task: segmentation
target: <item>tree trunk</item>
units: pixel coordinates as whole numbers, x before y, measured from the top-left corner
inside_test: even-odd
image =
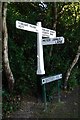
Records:
[[[0,71],[2,71],[2,26],[1,28],[2,24],[2,2],[0,2]]]
[[[52,6],[52,13],[53,17],[52,24],[53,29],[56,31],[57,19],[57,10],[56,1],[55,1]],[[52,56],[53,46],[52,44],[49,55],[51,57]]]
[[[74,66],[75,66],[79,59],[80,53],[80,46],[78,46],[78,50],[76,55],[70,67],[67,71],[66,76],[64,83],[64,88],[66,91],[67,88],[67,84],[72,70]]]
[[[7,13],[7,3],[6,2],[2,4],[4,5],[2,6],[3,8],[3,26],[2,30],[3,34],[3,63],[4,69],[8,82],[9,91],[11,92],[13,90],[14,82],[14,78],[10,68],[8,56],[8,36],[7,25],[6,21]]]
[[[0,119],[2,120],[2,33],[1,35],[2,27],[1,29],[2,23],[2,15],[1,17],[2,13],[2,2],[0,2]]]

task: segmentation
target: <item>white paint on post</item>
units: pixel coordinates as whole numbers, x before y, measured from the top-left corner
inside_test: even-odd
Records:
[[[38,29],[37,38],[37,73],[38,75],[42,75],[45,74],[44,65],[43,52],[42,38],[42,31],[41,22],[37,22]]]

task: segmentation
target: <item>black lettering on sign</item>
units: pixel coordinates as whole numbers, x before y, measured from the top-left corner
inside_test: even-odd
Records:
[[[19,26],[21,26],[21,28],[24,28],[24,26],[28,26],[28,24],[26,23],[18,22]]]
[[[50,39],[43,39],[44,42],[46,42],[50,41]]]
[[[60,40],[58,40],[57,43],[58,44],[62,43],[62,41]]]
[[[20,28],[24,28],[24,26],[22,25],[17,26]]]
[[[50,35],[53,35],[55,32],[54,31],[50,31]]]
[[[45,42],[45,39],[42,41]]]
[[[59,79],[59,76],[56,76],[56,79]]]
[[[22,25],[27,26],[29,25],[25,23]]]
[[[59,39],[55,38],[53,39],[51,40],[53,41],[57,41]]]
[[[21,25],[23,25],[23,23],[18,23]]]
[[[49,42],[50,40],[51,39],[46,39],[46,42]]]
[[[50,35],[54,35],[52,34],[50,33]]]
[[[30,27],[36,29],[36,26],[32,25],[30,25]]]
[[[43,30],[43,34],[50,34],[48,32],[44,32]]]
[[[49,32],[49,30],[44,28],[42,28],[43,32]]]

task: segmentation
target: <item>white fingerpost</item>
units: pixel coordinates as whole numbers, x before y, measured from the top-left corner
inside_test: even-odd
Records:
[[[37,22],[38,29],[37,38],[37,73],[38,75],[42,75],[45,74],[44,65],[43,52],[42,38],[42,31],[41,22]]]

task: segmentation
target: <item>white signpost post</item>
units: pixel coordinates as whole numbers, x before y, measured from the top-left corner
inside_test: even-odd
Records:
[[[44,65],[43,55],[43,51],[42,40],[41,42],[42,38],[42,31],[41,22],[38,22],[37,24],[38,28],[38,32],[39,31],[37,35],[37,73],[38,75],[42,75],[45,74]]]
[[[41,75],[45,74],[44,64],[43,53],[43,45],[47,45],[58,44],[63,44],[64,42],[64,37],[56,37],[56,31],[50,29],[44,28],[41,26],[41,22],[37,22],[37,25],[33,25],[28,23],[22,22],[17,20],[16,23],[16,28],[28,31],[37,33],[37,75]],[[45,83],[48,83],[53,81],[58,80],[62,78],[62,74],[58,74],[60,75],[57,75],[45,78],[42,79],[42,83],[44,90],[44,97],[45,109],[47,108],[46,103],[46,94]]]

